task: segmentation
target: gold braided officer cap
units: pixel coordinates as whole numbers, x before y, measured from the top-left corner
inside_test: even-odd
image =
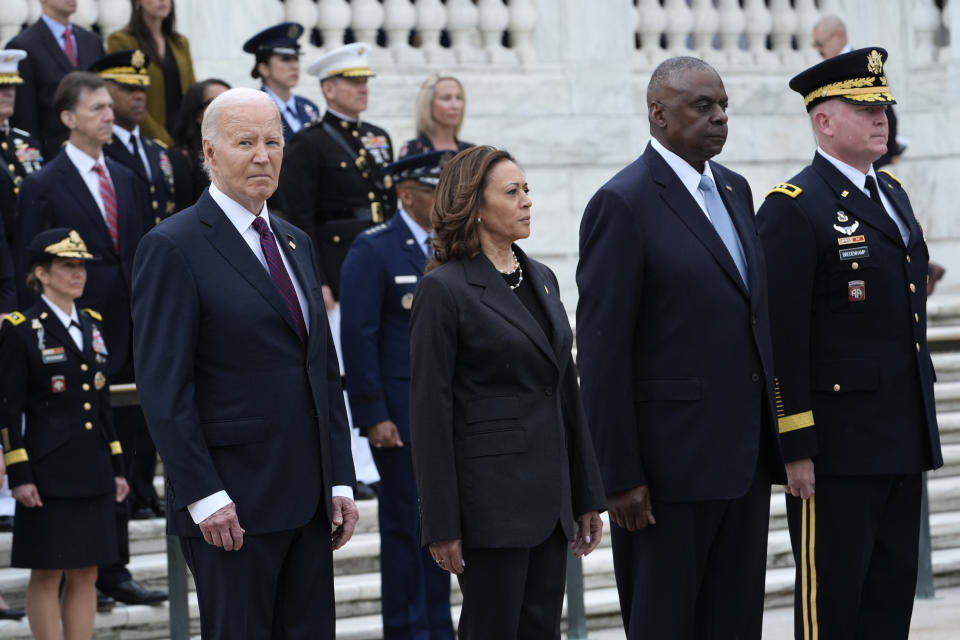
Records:
[[[150,85],[150,80],[147,69],[150,63],[150,59],[141,49],[126,49],[109,54],[92,65],[89,70],[98,74],[101,78],[115,82],[125,87],[147,89]]]
[[[54,228],[39,233],[31,241],[27,248],[28,262],[32,265],[54,258],[92,260],[98,259],[95,255],[89,252],[85,243],[77,231],[67,228]]]
[[[365,43],[355,42],[335,49],[325,54],[312,63],[307,70],[307,74],[319,76],[321,81],[337,76],[341,76],[350,78],[357,77],[371,77],[375,76],[369,65],[368,60],[370,45]]]
[[[9,49],[7,50],[0,50],[0,87],[10,85],[16,85],[23,84],[24,80],[18,71],[18,67],[19,61],[27,57],[27,51],[16,49]]]
[[[807,69],[790,80],[789,87],[804,97],[805,106],[808,112],[819,103],[829,99],[836,98],[855,104],[889,105],[896,104],[883,73],[883,66],[887,57],[887,51],[879,47],[868,47],[835,56]]]

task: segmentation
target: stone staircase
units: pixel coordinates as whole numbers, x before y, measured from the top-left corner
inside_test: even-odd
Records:
[[[960,297],[936,296],[929,302],[931,347],[938,376],[936,391],[945,467],[929,474],[928,485],[935,585],[938,589],[960,584]],[[359,502],[361,515],[359,529],[349,544],[335,554],[335,580],[339,638],[345,640],[380,639],[379,544],[375,501]],[[601,547],[583,561],[586,612],[590,629],[621,625],[609,536],[605,535]],[[766,588],[766,607],[786,606],[792,601],[794,573],[782,491],[775,487],[772,493]],[[96,640],[164,640],[169,638],[167,604],[156,606],[118,606],[111,612],[96,615]],[[131,571],[144,585],[161,588],[166,586],[167,568],[163,519],[130,522]],[[29,570],[6,568],[0,570],[0,592],[12,606],[23,605]],[[31,637],[26,619],[19,621],[0,621],[0,640],[27,640]],[[8,566],[12,541],[10,533],[0,533],[0,566]],[[189,602],[194,634],[199,634],[197,601],[191,587]],[[451,599],[455,620],[459,613],[460,593],[453,579]]]

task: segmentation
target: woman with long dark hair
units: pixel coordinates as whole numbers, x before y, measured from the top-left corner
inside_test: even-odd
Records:
[[[224,81],[214,77],[192,84],[185,93],[178,118],[171,131],[173,142],[173,148],[169,154],[173,168],[175,189],[175,211],[179,211],[194,204],[209,184],[209,179],[203,167],[201,124],[206,107],[221,93],[232,87]]]
[[[141,127],[142,133],[169,146],[173,143],[169,132],[177,119],[185,92],[195,81],[195,77],[188,39],[176,31],[174,0],[131,0],[131,15],[128,24],[121,30],[110,34],[107,40],[107,53],[128,49],[141,49],[148,55],[151,62],[148,68],[150,83],[147,93],[147,116]]]

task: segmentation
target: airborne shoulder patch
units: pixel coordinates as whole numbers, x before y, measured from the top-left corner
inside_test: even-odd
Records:
[[[781,183],[766,193],[765,198],[769,197],[772,193],[780,193],[795,199],[802,193],[803,189],[795,185],[788,183]]]

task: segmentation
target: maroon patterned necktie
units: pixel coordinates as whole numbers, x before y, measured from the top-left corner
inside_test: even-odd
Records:
[[[115,250],[119,253],[119,235],[117,198],[111,181],[101,164],[97,163],[94,167],[94,171],[99,175],[99,188],[101,197],[104,205],[105,217],[105,222],[112,240]]]
[[[76,45],[72,35],[72,28],[68,25],[64,32],[63,39],[64,37],[64,51],[74,68],[78,68],[78,59]]]
[[[294,287],[289,275],[283,263],[274,235],[266,222],[263,218],[257,217],[252,224],[260,235],[260,243],[272,280],[284,298],[294,319],[301,339],[305,342],[307,335],[306,327],[299,301]]]

